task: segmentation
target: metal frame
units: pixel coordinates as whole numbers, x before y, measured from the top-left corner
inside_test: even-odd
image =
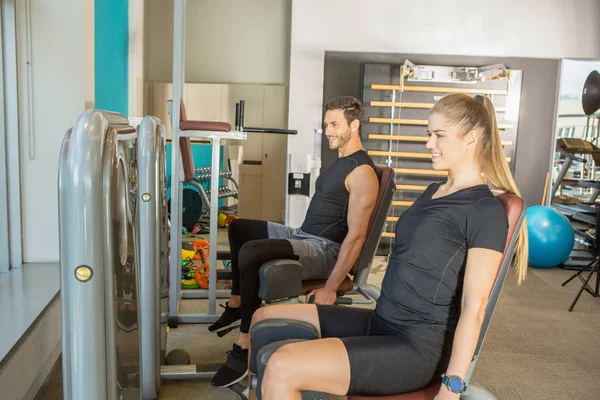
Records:
[[[83,113],[72,128],[66,134],[61,148],[58,179],[61,286],[63,368],[63,393],[65,399],[114,400],[137,393],[138,388],[123,381],[132,378],[139,369],[139,353],[138,336],[134,320],[129,329],[124,329],[117,320],[115,279],[124,277],[126,268],[133,278],[132,295],[137,291],[136,275],[139,258],[134,222],[138,216],[136,212],[136,180],[135,155],[132,151],[137,135],[124,116],[116,113],[91,110]],[[120,351],[116,340],[127,340],[127,352]]]
[[[562,166],[560,171],[551,189],[551,198],[553,198],[561,185],[563,180],[570,168],[573,160],[584,163],[586,161],[580,157],[576,157],[574,154],[570,154],[557,147],[555,151],[559,152],[566,157],[566,159]]]
[[[403,65],[402,77],[407,76],[409,81],[427,81],[441,83],[470,83],[474,84],[492,79],[499,79],[508,76],[507,70],[504,64],[497,64],[480,67],[457,67],[426,65],[417,65],[406,59]]]
[[[168,310],[168,286],[179,286],[179,278],[174,282],[169,282],[168,244],[169,230],[167,222],[167,206],[165,164],[165,146],[166,140],[165,129],[160,120],[153,117],[145,117],[139,127],[138,182],[139,222],[137,232],[139,239],[140,262],[139,275],[140,320],[139,325],[140,329],[141,369],[140,383],[143,399],[156,399],[160,390],[162,380],[205,379],[213,376],[220,364],[209,364],[165,365],[167,336],[166,317]]]
[[[0,122],[0,153],[0,273],[10,271],[10,265],[9,227],[8,222],[8,198],[7,194],[8,184],[6,156],[6,144],[5,140],[6,136],[5,117],[4,68],[3,64],[4,52],[4,38],[2,32],[2,4],[0,1]]]
[[[207,296],[209,300],[208,313],[192,313],[180,314],[178,309],[180,300],[183,296],[181,286],[176,283],[180,281],[181,269],[181,230],[182,222],[181,218],[182,200],[181,192],[182,186],[180,171],[181,165],[181,156],[178,143],[180,137],[210,138],[212,148],[211,187],[211,193],[218,193],[219,182],[220,148],[220,139],[227,139],[246,140],[246,132],[233,131],[229,132],[197,131],[180,131],[178,118],[175,126],[173,122],[173,115],[180,115],[175,110],[177,102],[173,102],[172,125],[172,144],[171,148],[173,163],[171,177],[171,230],[172,236],[170,253],[170,273],[169,320],[170,326],[174,326],[178,323],[213,323],[220,317],[216,313],[216,305],[217,293],[220,297],[227,294],[223,291],[217,292],[216,288],[217,272],[216,268],[217,262],[218,227],[217,223],[219,197],[212,195],[210,199],[210,211],[209,240],[210,246],[209,265],[214,267],[210,268],[209,275],[209,287]],[[186,298],[205,298],[206,294],[196,297],[186,292]],[[172,242],[174,237],[176,243]]]
[[[136,231],[139,238],[140,256],[139,280],[140,340],[140,384],[143,399],[156,399],[160,390],[160,374],[161,356],[166,350],[166,327],[162,328],[161,310],[163,301],[162,290],[164,286],[169,284],[167,275],[163,280],[163,271],[168,268],[167,258],[168,252],[168,227],[166,223],[167,213],[166,199],[165,152],[166,134],[164,125],[156,117],[145,117],[141,122],[138,129],[138,184],[139,218]]]
[[[123,398],[155,399],[159,395],[162,380],[200,379],[212,377],[220,364],[194,365],[163,365],[166,353],[169,273],[168,254],[168,231],[165,165],[165,128],[159,119],[150,116],[143,118],[136,131],[125,117],[117,113],[89,110],[81,115],[73,128],[66,133],[61,149],[59,167],[59,210],[63,353],[63,391],[65,399],[116,400]],[[132,301],[137,300],[138,313],[128,314],[117,311],[118,300],[127,298],[130,292]],[[172,284],[178,286],[179,278]]]
[[[211,194],[218,194],[219,183],[220,145],[222,139],[245,140],[247,133],[238,131],[225,132],[207,131],[180,131],[180,110],[185,80],[185,64],[186,0],[174,0],[174,32],[173,75],[171,125],[172,130],[171,147],[172,160],[171,177],[171,229],[170,270],[169,309],[168,314],[170,326],[174,327],[179,323],[213,323],[220,317],[216,313],[216,305],[217,293],[220,297],[224,294],[216,290],[217,267],[218,217],[218,195],[212,195],[210,201],[210,210],[209,241],[211,250],[209,257],[209,286],[208,293],[209,305],[207,313],[197,313],[179,314],[179,307],[180,301],[183,297],[180,281],[181,269],[181,254],[182,240],[181,236],[182,218],[182,174],[181,170],[182,165],[179,141],[180,137],[203,138],[210,139],[212,149]],[[186,291],[186,298],[190,298]]]
[[[7,197],[8,202],[9,234],[9,255],[11,268],[20,267],[23,257],[22,248],[21,194],[20,173],[19,120],[19,103],[17,73],[18,72],[17,57],[18,50],[16,41],[17,33],[17,5],[15,0],[0,0],[0,6],[2,10],[0,16],[2,20],[1,26],[2,46],[4,90],[4,116],[3,125],[6,130],[4,138],[6,147]]]

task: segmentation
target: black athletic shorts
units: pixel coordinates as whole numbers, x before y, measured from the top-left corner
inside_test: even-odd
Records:
[[[374,310],[336,305],[329,306],[317,305],[322,338],[334,337],[340,338],[346,348],[350,362],[351,379],[348,395],[377,396],[392,395],[421,389],[429,385],[433,379],[438,378],[447,368],[453,335],[441,329],[416,327],[396,328],[383,327],[384,323],[378,320]]]

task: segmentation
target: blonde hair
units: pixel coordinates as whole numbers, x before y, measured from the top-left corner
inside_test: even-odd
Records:
[[[481,96],[472,97],[461,93],[453,93],[444,96],[431,108],[431,114],[438,113],[444,116],[453,124],[457,124],[467,132],[473,130],[481,131],[479,142],[476,152],[476,156],[482,171],[484,179],[492,191],[508,193],[522,197],[511,173],[504,151],[499,134],[494,105],[489,98]],[[526,221],[523,220],[517,239],[514,264],[519,285],[526,278],[528,261],[528,239]]]

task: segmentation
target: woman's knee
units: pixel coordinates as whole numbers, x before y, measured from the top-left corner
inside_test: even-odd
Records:
[[[289,305],[272,305],[270,306],[264,306],[255,311],[253,315],[251,324],[253,325],[262,321],[265,320],[277,318],[282,318],[285,314],[286,306],[289,308]],[[292,318],[292,316],[289,317]]]
[[[273,353],[269,359],[263,377],[263,385],[272,385],[281,382],[285,382],[288,386],[293,384],[301,371],[297,370],[299,365],[297,358],[297,354],[292,343],[283,346]]]

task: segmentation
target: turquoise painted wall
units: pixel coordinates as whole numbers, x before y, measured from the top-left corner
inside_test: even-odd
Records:
[[[103,110],[118,112],[128,117],[128,54],[129,50],[128,23],[128,9],[129,5],[127,0],[94,0],[94,28],[95,98],[95,108]]]

